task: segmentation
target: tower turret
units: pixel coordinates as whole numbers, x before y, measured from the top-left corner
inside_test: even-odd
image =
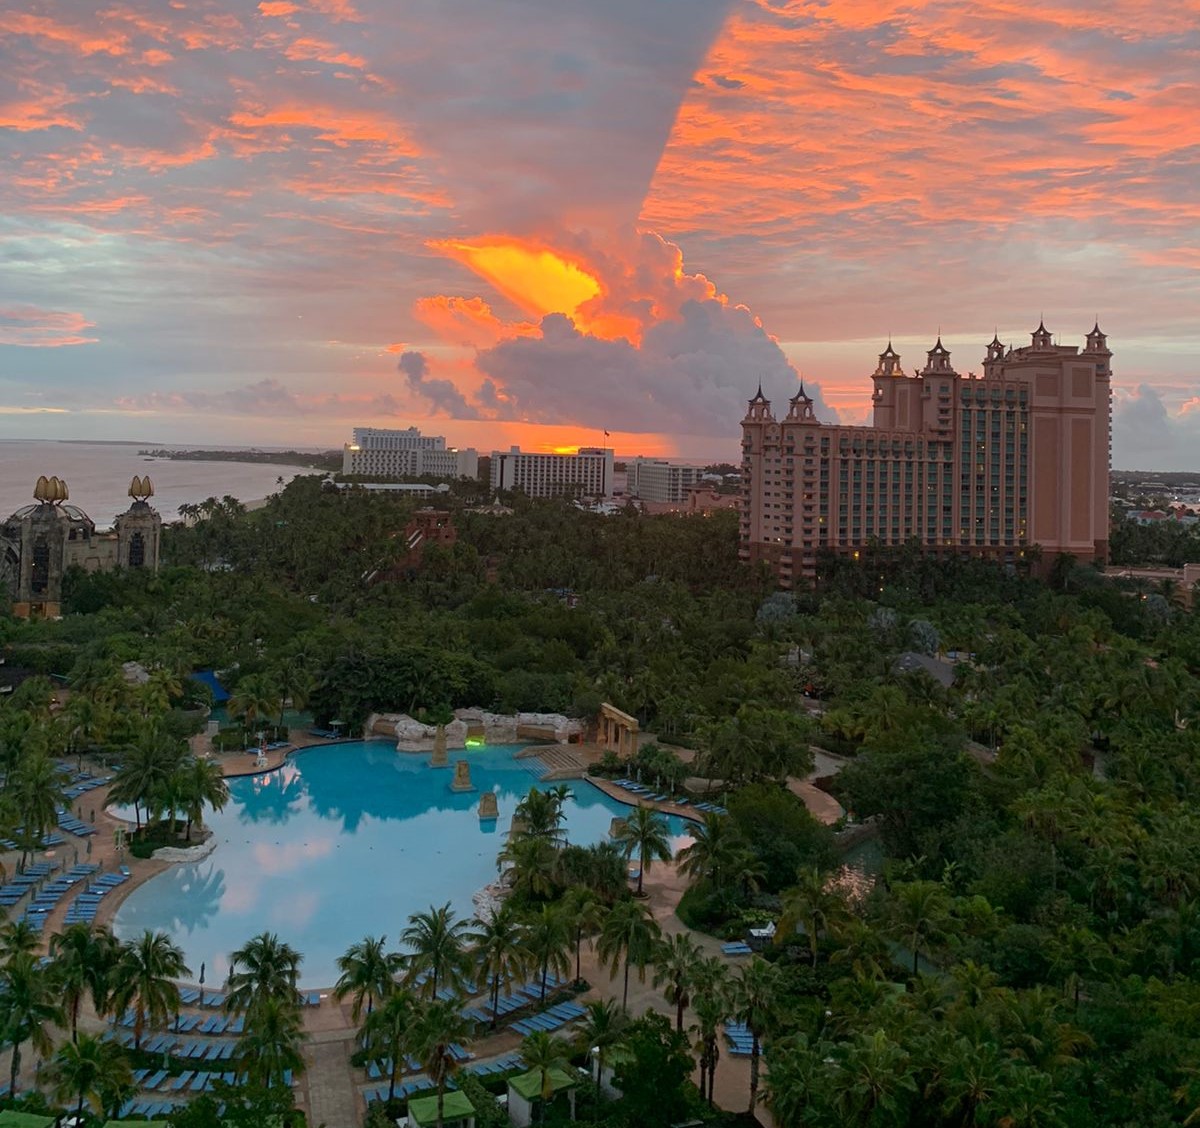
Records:
[[[788,421],[817,422],[814,412],[812,399],[806,392],[802,379],[798,391],[789,401]]]
[[[1052,334],[1044,327],[1044,319],[1040,319],[1038,328],[1032,335],[1032,347],[1036,349],[1048,349],[1053,347],[1053,341]]]
[[[940,334],[935,344],[927,353],[927,362],[920,374],[924,376],[953,376],[957,374],[950,364],[950,352],[942,345]]]
[[[771,411],[771,402],[764,396],[760,382],[755,395],[748,402],[747,413],[743,421],[774,422],[774,417]]]
[[[890,339],[886,348],[878,357],[878,364],[873,377],[901,377],[905,375],[900,363],[900,356],[894,349]]]

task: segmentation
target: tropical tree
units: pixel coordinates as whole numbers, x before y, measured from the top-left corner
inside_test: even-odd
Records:
[[[777,967],[756,956],[750,963],[739,968],[731,984],[732,1013],[737,1020],[743,1022],[751,1035],[749,1115],[753,1115],[757,1100],[762,1036],[775,1019],[782,987],[782,975]]]
[[[10,1081],[10,1094],[16,1097],[22,1045],[28,1041],[39,1055],[46,1056],[52,1051],[52,1041],[46,1027],[63,1023],[63,1013],[49,977],[31,953],[19,952],[7,960],[0,986],[0,1039],[12,1046]]]
[[[444,1117],[444,1096],[448,1081],[459,1065],[460,1057],[457,1044],[468,1039],[472,1031],[471,1022],[461,1014],[461,1002],[455,998],[445,1000],[435,999],[420,1006],[413,1035],[416,1055],[427,1075],[437,1088],[437,1128],[442,1128]]]
[[[289,1074],[304,1070],[303,1041],[300,1011],[295,999],[267,996],[255,1006],[251,1021],[246,1023],[235,1052],[239,1074],[245,1081],[265,1087],[284,1086]]]
[[[694,881],[705,880],[716,889],[722,885],[722,878],[731,868],[736,857],[745,844],[734,822],[728,816],[706,811],[703,823],[690,827],[692,842],[677,853],[679,872]]]
[[[78,1040],[77,1030],[80,1007],[85,994],[90,994],[93,1006],[98,1016],[105,1013],[113,973],[121,953],[120,944],[107,927],[94,928],[86,923],[76,923],[68,926],[63,932],[54,934],[50,941],[51,962],[49,966],[52,981],[59,992],[69,1019],[73,1042]]]
[[[524,931],[524,945],[529,953],[531,964],[538,972],[540,987],[539,1002],[544,1002],[549,973],[564,976],[570,971],[570,936],[566,920],[561,908],[556,905],[543,905],[526,920]]]
[[[698,965],[702,957],[700,949],[687,933],[677,933],[665,939],[658,945],[653,960],[655,968],[653,982],[654,987],[663,987],[665,1000],[676,1007],[676,1030],[681,1033],[684,1028],[684,1011],[690,1000],[690,993]]]
[[[555,846],[561,845],[563,838],[564,802],[570,795],[569,789],[557,789],[553,791],[546,791],[533,787],[518,804],[514,812],[515,831],[513,836],[515,840],[534,839],[545,841]]]
[[[621,1046],[630,1021],[627,1011],[611,1000],[602,999],[589,1002],[585,1005],[585,1013],[577,1030],[579,1046],[586,1052],[594,1055],[597,1085],[602,1088],[604,1084],[605,1056]]]
[[[89,1103],[96,1114],[102,1117],[106,1111],[105,1095],[132,1083],[130,1064],[120,1045],[86,1033],[76,1040],[64,1043],[57,1051],[47,1070],[47,1079],[52,1086],[57,1099],[64,1102],[76,1099],[75,1124],[82,1124],[84,1104]]]
[[[241,718],[247,729],[252,729],[260,719],[270,717],[281,697],[279,689],[270,676],[262,673],[250,673],[241,678],[235,687],[226,705],[229,716],[233,718]]]
[[[0,929],[0,963],[6,965],[17,955],[35,953],[40,946],[41,936],[28,919],[22,919],[6,922]]]
[[[815,867],[802,867],[797,873],[797,885],[784,892],[776,939],[781,940],[795,932],[798,927],[802,928],[808,941],[813,967],[817,965],[820,937],[846,918],[848,911],[844,900],[822,872]]]
[[[639,868],[637,886],[637,896],[643,896],[643,884],[645,874],[654,860],[670,861],[673,857],[668,828],[665,820],[651,807],[639,805],[618,825],[613,836],[614,841],[622,848],[627,858],[637,853],[639,857]]]
[[[186,817],[186,838],[190,841],[192,825],[202,826],[205,807],[211,807],[214,812],[220,812],[229,801],[229,789],[220,764],[212,760],[193,757],[184,763],[175,775],[173,790]]]
[[[166,933],[147,930],[138,938],[122,945],[112,975],[111,1007],[119,1013],[131,1008],[134,1013],[134,1047],[139,1050],[146,1025],[165,1026],[170,1017],[178,1013],[180,1005],[180,992],[174,980],[192,974],[185,962],[182,950],[174,944]]]
[[[575,961],[575,984],[582,984],[581,961],[583,941],[597,935],[604,918],[605,907],[593,889],[576,885],[568,890],[562,901],[562,910],[574,949]]]
[[[389,1102],[394,1098],[396,1082],[407,1056],[414,1050],[413,1033],[419,1005],[412,993],[403,989],[398,989],[383,999],[378,1007],[368,1015],[360,1031],[361,1039],[372,1061],[385,1064],[389,1075]]]
[[[224,1005],[227,1012],[240,1012],[246,1014],[249,1026],[252,1015],[270,999],[295,1007],[299,1004],[297,985],[302,955],[273,933],[264,932],[254,937],[231,955],[227,994]]]
[[[376,1001],[380,1001],[396,989],[396,975],[401,971],[403,962],[399,954],[386,952],[386,937],[367,937],[353,944],[336,961],[341,974],[334,988],[334,995],[339,1001],[349,996],[353,999],[351,1015],[354,1022],[359,1022],[364,1001],[369,1018]]]
[[[517,834],[511,837],[497,859],[501,863],[511,863],[511,870],[508,879],[514,892],[528,899],[534,900],[548,897],[554,892],[562,855],[554,843],[546,837]]]
[[[456,991],[461,990],[471,969],[472,957],[465,944],[470,923],[457,919],[448,902],[439,908],[411,915],[408,926],[401,935],[401,941],[411,950],[405,960],[407,968],[405,980],[408,985],[420,985],[422,991],[428,990],[429,999],[436,999],[440,987],[448,987]]]
[[[646,966],[652,961],[656,944],[660,936],[660,928],[646,907],[632,900],[626,900],[615,906],[608,915],[602,927],[595,949],[602,965],[609,968],[610,978],[615,978],[622,965],[624,969],[622,1005],[627,1010],[630,967],[635,965],[639,970],[639,978],[644,982]]]
[[[538,1073],[541,1102],[539,1108],[539,1122],[544,1122],[546,1107],[554,1095],[553,1071],[562,1069],[569,1063],[570,1049],[567,1043],[551,1036],[547,1031],[534,1031],[523,1039],[519,1052],[524,1063],[530,1070]]]
[[[532,956],[525,943],[526,934],[510,902],[504,900],[488,919],[478,919],[476,929],[467,937],[476,960],[480,982],[487,982],[491,1016],[490,1028],[495,1029],[497,1024],[500,993],[509,989],[514,981],[525,974],[532,965]]]
[[[59,809],[68,804],[64,793],[65,781],[53,760],[47,755],[39,753],[25,756],[18,765],[13,782],[12,797],[16,811],[24,826],[22,864],[26,862],[30,850],[37,847],[47,833],[57,825]]]
[[[168,734],[159,718],[145,718],[138,721],[133,740],[122,749],[121,766],[116,773],[109,793],[110,801],[134,805],[136,827],[140,830],[142,807],[152,808],[160,799],[182,759],[183,742]]]
[[[915,978],[918,971],[921,949],[939,937],[949,918],[949,899],[943,884],[931,881],[915,881],[896,885],[892,911],[894,924],[898,934],[906,942],[912,953],[912,973]]]

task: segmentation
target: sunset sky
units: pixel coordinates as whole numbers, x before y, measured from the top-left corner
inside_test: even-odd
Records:
[[[1200,0],[1046,0],[496,0],[30,0],[0,3],[0,438],[89,437],[203,444],[340,445],[354,425],[420,426],[462,445],[543,448],[598,444],[606,428],[618,452],[733,458],[745,401],[757,386],[783,400],[802,374],[825,420],[865,420],[875,359],[890,336],[908,364],[921,359],[940,331],[959,371],[977,370],[991,334],[1024,345],[1040,319],[1066,343],[1079,343],[1097,316],[1115,354],[1115,466],[1200,470]]]

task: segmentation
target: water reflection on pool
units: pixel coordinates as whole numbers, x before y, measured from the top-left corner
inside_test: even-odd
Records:
[[[472,893],[496,878],[496,861],[518,801],[537,782],[529,760],[513,759],[520,746],[497,746],[450,753],[450,760],[467,759],[477,791],[457,794],[448,787],[454,771],[429,768],[429,754],[397,753],[389,742],[376,741],[334,745],[298,753],[276,771],[229,781],[231,798],[224,812],[207,817],[219,846],[201,862],[173,866],[131,893],[118,910],[113,930],[125,939],[147,928],[167,930],[184,951],[194,975],[204,962],[208,984],[221,983],[228,970],[228,954],[257,932],[272,930],[304,954],[302,984],[311,987],[328,987],[337,979],[336,958],[365,934],[386,934],[394,945],[410,914],[449,901],[460,915],[472,915]],[[574,798],[565,805],[565,827],[570,842],[588,845],[606,838],[612,819],[629,809],[584,781],[569,782]],[[476,813],[481,790],[496,791],[501,818],[481,823]],[[686,823],[668,818],[676,846],[685,839]]]

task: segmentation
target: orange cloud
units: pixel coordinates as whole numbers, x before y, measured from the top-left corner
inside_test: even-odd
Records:
[[[478,296],[469,298],[438,295],[419,299],[414,304],[414,314],[442,340],[456,345],[485,348],[495,345],[499,340],[516,335],[527,336],[537,332],[537,326],[529,322],[504,322],[494,314],[488,303]],[[404,346],[389,346],[388,351],[403,351]]]
[[[88,320],[80,313],[48,310],[30,306],[0,307],[0,345],[39,348],[55,348],[96,343],[98,338],[85,335],[85,331],[94,327],[95,323]]]

